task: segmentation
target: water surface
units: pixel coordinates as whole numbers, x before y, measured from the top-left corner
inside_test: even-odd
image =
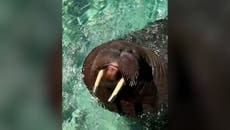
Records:
[[[63,0],[62,6],[63,32],[63,90],[62,94],[63,98],[62,122],[63,126],[63,130],[135,130],[148,129],[148,128],[133,120],[128,119],[117,114],[104,109],[90,94],[82,80],[82,63],[89,52],[94,48],[104,42],[121,37],[131,32],[144,28],[149,23],[167,16],[167,0]]]

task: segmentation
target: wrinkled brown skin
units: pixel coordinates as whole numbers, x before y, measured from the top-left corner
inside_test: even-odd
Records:
[[[98,73],[100,69],[105,69],[107,64],[113,62],[117,62],[119,66],[119,73],[114,81],[109,81],[103,78],[102,79],[95,95],[104,106],[111,111],[116,112],[129,116],[136,116],[141,114],[145,112],[152,112],[163,102],[167,99],[168,93],[165,67],[160,63],[157,55],[152,50],[134,44],[128,43],[124,41],[110,41],[112,42],[105,43],[95,48],[91,52],[87,57],[84,63],[83,68],[84,81],[91,93]],[[115,100],[111,103],[107,101],[114,89],[117,83],[122,76],[124,77],[126,83],[118,94]],[[129,82],[134,81],[136,82]]]

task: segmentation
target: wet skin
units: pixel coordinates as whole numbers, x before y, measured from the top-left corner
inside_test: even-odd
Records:
[[[166,100],[168,95],[167,86],[166,70],[164,65],[160,61],[157,55],[152,50],[130,43],[123,41],[112,41],[101,45],[92,50],[85,60],[83,67],[84,82],[92,94],[97,97],[104,106],[111,111],[116,112],[129,116],[136,116],[145,112],[153,112],[160,104]],[[120,89],[114,97],[111,96],[117,88],[116,86],[122,87]],[[95,88],[95,83],[98,79],[98,86],[96,90]],[[102,75],[101,78],[98,78],[99,73]],[[107,100],[112,97],[111,101]],[[124,82],[121,82],[123,78]],[[117,84],[121,84],[120,86]]]

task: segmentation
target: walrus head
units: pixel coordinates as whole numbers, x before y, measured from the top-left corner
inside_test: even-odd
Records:
[[[92,50],[85,60],[83,67],[84,81],[90,91],[104,104],[107,109],[114,111],[120,111],[117,109],[124,109],[122,101],[123,102],[133,105],[135,110],[135,104],[141,105],[140,111],[143,111],[142,105],[145,106],[151,107],[155,106],[159,96],[158,90],[157,88],[161,83],[157,81],[162,72],[155,71],[163,66],[157,64],[157,56],[151,51],[142,47],[122,41],[113,41],[101,45]],[[159,70],[162,71],[162,69]]]

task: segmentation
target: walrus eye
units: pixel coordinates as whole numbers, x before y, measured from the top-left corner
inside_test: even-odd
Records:
[[[93,92],[95,95],[96,92],[102,77],[104,72],[104,70],[100,70],[96,78],[96,80],[93,87]]]
[[[119,82],[117,84],[113,92],[110,97],[109,96],[108,102],[112,102],[116,97],[119,92],[123,86],[125,82],[124,78],[121,78]]]

